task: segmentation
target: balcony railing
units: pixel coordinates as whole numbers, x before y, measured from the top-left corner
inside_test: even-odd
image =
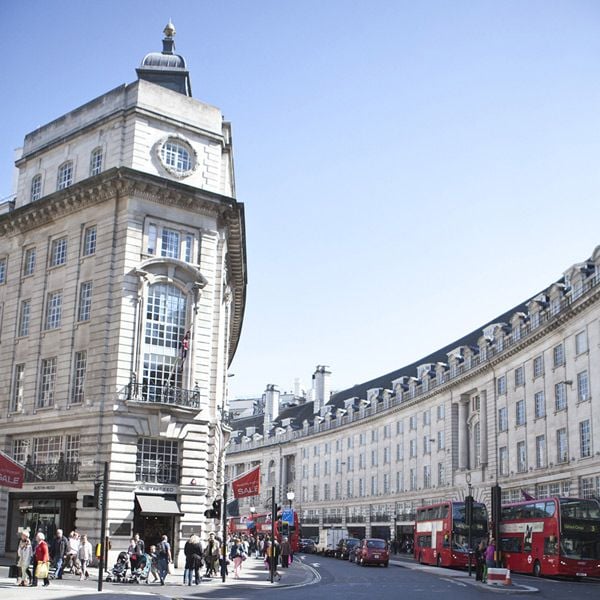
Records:
[[[188,390],[168,385],[160,385],[132,382],[128,386],[127,399],[130,401],[152,404],[168,405],[199,410],[201,405],[201,392],[199,388]]]
[[[136,480],[148,483],[173,484],[179,484],[181,477],[181,465],[174,463],[158,463],[160,464],[150,466],[148,465],[137,465],[136,472]]]
[[[30,462],[26,462],[25,477],[25,482],[53,482],[78,481],[80,463],[76,462],[58,461],[60,462],[48,464],[34,464]]]

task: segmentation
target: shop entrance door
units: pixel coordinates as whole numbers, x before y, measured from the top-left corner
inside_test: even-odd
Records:
[[[137,514],[134,525],[134,533],[139,533],[140,537],[144,540],[147,550],[152,545],[158,545],[163,535],[167,535],[172,547],[174,538],[174,516],[170,515],[141,515]]]

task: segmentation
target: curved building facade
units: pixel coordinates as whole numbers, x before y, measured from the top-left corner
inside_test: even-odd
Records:
[[[492,485],[499,483],[504,501],[522,499],[524,493],[537,497],[556,495],[585,497],[600,496],[600,447],[595,439],[600,429],[600,389],[600,246],[589,259],[568,269],[560,279],[535,296],[447,346],[407,366],[341,392],[328,395],[330,371],[318,366],[314,374],[312,395],[279,405],[277,388],[269,386],[263,398],[263,413],[233,420],[233,442],[227,452],[227,478],[232,478],[256,464],[262,464],[262,498],[252,498],[241,508],[262,507],[273,486],[281,503],[285,504],[287,491],[293,490],[295,508],[300,511],[304,535],[317,535],[322,528],[343,527],[354,535],[402,538],[411,534],[415,507],[445,499],[463,499],[471,485],[475,499],[490,504]]]

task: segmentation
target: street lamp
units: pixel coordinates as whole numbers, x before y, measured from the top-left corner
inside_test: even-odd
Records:
[[[295,495],[294,491],[291,490],[287,492],[287,499],[289,502],[290,509],[292,508],[292,504],[295,497]]]

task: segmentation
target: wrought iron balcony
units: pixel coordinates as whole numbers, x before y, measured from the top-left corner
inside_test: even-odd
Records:
[[[199,410],[201,406],[201,395],[200,388],[197,387],[192,390],[188,390],[168,385],[160,385],[144,383],[140,383],[133,381],[128,386],[128,393],[127,398],[129,401],[152,404],[168,405]]]
[[[61,461],[49,464],[36,464],[27,460],[25,472],[25,482],[31,483],[40,482],[51,482],[78,481],[80,462],[75,462]]]
[[[179,484],[181,477],[181,465],[174,463],[160,463],[156,465],[137,465],[136,470],[136,480],[149,483],[172,484]]]

